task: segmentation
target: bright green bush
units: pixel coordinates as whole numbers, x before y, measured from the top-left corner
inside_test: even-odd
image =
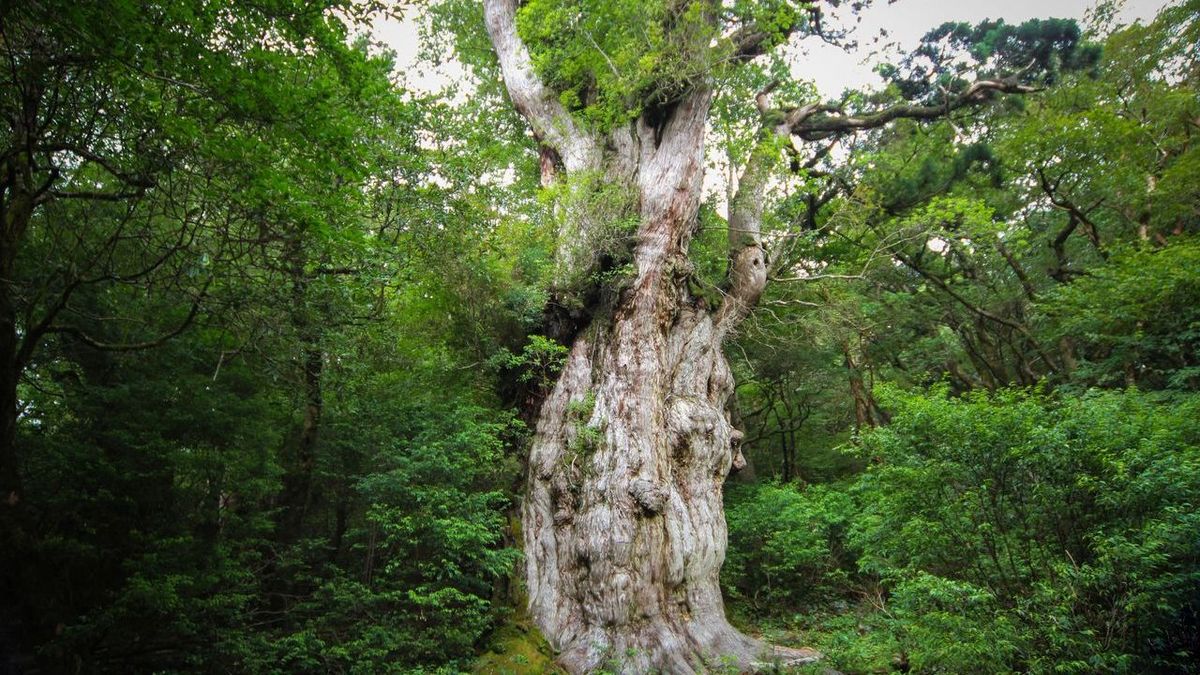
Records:
[[[729,493],[726,515],[730,533],[729,552],[722,572],[726,588],[734,599],[748,603],[758,610],[775,613],[813,601],[842,588],[845,581],[843,541],[845,528],[854,511],[849,495],[833,487],[815,486],[803,491],[787,485],[765,484],[753,486],[738,486]]]
[[[1194,237],[1178,237],[1169,246],[1120,247],[1114,250],[1107,264],[1096,269],[1094,273],[1057,288],[1042,310],[1057,320],[1056,337],[1074,340],[1080,361],[1076,379],[1105,386],[1135,384],[1142,389],[1176,389],[1195,390],[1200,388],[1200,261],[1200,242]]]
[[[503,545],[504,511],[510,500],[504,491],[514,469],[505,444],[519,428],[509,415],[469,405],[448,404],[438,407],[378,411],[381,437],[388,440],[377,456],[378,467],[358,481],[357,491],[368,506],[364,523],[347,534],[362,569],[329,568],[312,594],[293,610],[294,627],[261,653],[255,653],[251,670],[268,673],[275,664],[284,664],[287,672],[425,672],[442,665],[448,668],[464,667],[498,616],[492,602],[494,580],[509,574],[520,553]]]
[[[884,400],[896,413],[893,425],[866,435],[863,451],[882,460],[865,473],[854,489],[863,508],[848,534],[862,571],[878,576],[890,590],[912,664],[928,670],[960,670],[988,655],[995,669],[1072,672],[1174,670],[1191,668],[1198,645],[1195,638],[1200,597],[1200,544],[1194,507],[1200,500],[1200,399],[1161,401],[1137,392],[1112,392],[1059,401],[1017,392],[959,399],[892,392]]]
[[[1196,672],[1200,656],[1200,514],[1200,397],[1165,398],[1135,391],[1096,393],[1065,400],[1017,390],[953,399],[940,390],[927,394],[882,390],[881,401],[894,415],[891,425],[864,434],[859,452],[874,461],[852,484],[804,489],[772,485],[731,492],[729,514],[731,548],[726,583],[734,602],[768,601],[797,608],[817,596],[826,601],[857,594],[864,601],[832,618],[819,614],[805,620],[813,644],[831,655],[827,664],[849,672],[902,666],[916,672]]]

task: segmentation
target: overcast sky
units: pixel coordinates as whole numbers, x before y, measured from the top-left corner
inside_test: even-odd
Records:
[[[1001,18],[1011,23],[1017,23],[1033,18],[1073,18],[1081,20],[1094,3],[1088,0],[961,0],[957,2],[945,0],[902,0],[890,5],[877,1],[876,5],[862,14],[862,21],[857,30],[860,49],[850,53],[812,39],[800,43],[808,48],[808,56],[801,75],[815,81],[824,96],[837,96],[845,89],[880,82],[871,68],[883,58],[874,55],[873,37],[883,28],[888,32],[888,40],[896,42],[907,51],[911,50],[928,30],[947,21],[960,21],[975,23],[985,19]],[[1128,0],[1121,15],[1122,23],[1131,23],[1135,20],[1149,21],[1166,4],[1166,0]]]
[[[850,53],[812,39],[802,41],[800,46],[806,53],[798,63],[797,76],[814,80],[824,97],[836,97],[846,88],[855,88],[879,82],[871,67],[884,58],[875,53],[880,46],[873,39],[884,28],[888,33],[887,41],[894,41],[907,51],[916,45],[922,35],[931,28],[947,21],[963,21],[973,23],[989,18],[1002,18],[1010,22],[1020,22],[1031,18],[1067,17],[1081,20],[1094,3],[1090,0],[901,0],[889,5],[883,0],[876,0],[875,5],[863,13],[855,34],[861,45],[858,50]],[[430,92],[439,90],[451,79],[462,76],[462,71],[452,63],[436,69],[416,62],[418,33],[416,19],[378,21],[373,28],[374,36],[397,53],[400,80],[413,89]],[[1127,0],[1121,17],[1124,23],[1150,20],[1167,0]]]

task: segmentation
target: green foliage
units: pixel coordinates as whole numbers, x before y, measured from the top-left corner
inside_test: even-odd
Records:
[[[710,10],[703,2],[687,2],[681,6],[638,0],[586,0],[582,2],[564,2],[560,0],[535,0],[521,6],[517,19],[519,33],[530,48],[535,67],[546,83],[558,92],[561,103],[591,124],[607,129],[633,120],[651,108],[672,102],[683,90],[688,80],[704,73],[707,62],[694,58],[714,35],[708,17]]]
[[[561,369],[567,357],[569,351],[567,347],[541,335],[529,335],[529,341],[518,355],[503,349],[493,356],[490,363],[495,367],[519,373],[516,378],[523,382],[533,382],[542,387],[547,387],[553,384],[554,378]]]
[[[393,87],[392,63],[357,33],[380,2],[21,2],[0,9],[3,25],[0,299],[7,379],[17,392],[15,453],[0,460],[23,480],[0,514],[0,665],[35,672],[550,672],[554,653],[519,614],[514,506],[527,432],[508,408],[553,383],[570,349],[540,334],[549,298],[577,317],[621,300],[641,211],[636,194],[603,170],[567,176],[540,193],[536,143],[504,98],[477,2],[449,0],[427,8],[434,29],[452,30],[454,54],[479,76],[471,96],[416,99]],[[1197,204],[1197,0],[1170,4],[1155,21],[1113,31],[1100,54],[1071,21],[948,25],[932,31],[912,59],[884,71],[894,88],[844,98],[848,113],[903,99],[935,103],[977,76],[1012,75],[1047,89],[1039,96],[858,135],[811,167],[773,176],[763,226],[775,283],[730,350],[739,382],[732,420],[746,430],[745,451],[763,482],[728,489],[730,550],[723,580],[736,615],[824,650],[828,665],[849,672],[1196,672],[1200,474]],[[783,109],[819,98],[778,52],[743,63],[726,37],[752,21],[765,51],[818,24],[812,3],[770,0],[711,3],[537,0],[520,5],[517,24],[541,76],[596,136],[640,117],[653,127],[696,82],[710,84],[717,164],[737,169],[755,149],[783,160],[785,142],[763,143],[755,94],[776,80],[771,103]],[[712,202],[701,207],[688,262],[671,263],[698,306],[719,307],[728,263],[725,220]],[[573,428],[564,461],[583,472],[606,435],[591,392],[566,408]],[[447,38],[435,35],[429,53],[444,58]]]
[[[147,5],[48,3],[5,10],[5,50],[46,56],[55,67],[34,67],[37,57],[6,73],[0,106],[9,113],[21,108],[20,94],[42,91],[53,105],[32,105],[45,132],[32,168],[56,195],[37,206],[15,249],[15,273],[2,279],[5,303],[17,298],[17,336],[32,335],[19,390],[18,458],[24,488],[19,521],[5,511],[0,558],[0,660],[43,672],[421,672],[465,666],[498,617],[495,588],[517,561],[505,525],[522,432],[494,395],[490,373],[468,367],[515,343],[543,305],[546,267],[538,232],[513,223],[523,204],[513,199],[499,218],[486,174],[513,164],[512,153],[430,153],[416,143],[420,129],[475,125],[480,118],[412,104],[390,82],[392,63],[349,35],[362,6],[273,3],[268,8],[185,2]]]
[[[491,604],[492,580],[509,575],[519,553],[502,545],[503,510],[510,500],[503,490],[515,470],[506,452],[506,441],[514,432],[514,421],[486,409],[451,404],[447,406],[374,411],[378,418],[358,421],[384,425],[374,432],[388,444],[375,457],[376,467],[358,480],[354,488],[367,507],[363,522],[345,535],[365,563],[362,572],[334,568],[306,600],[291,608],[293,628],[246,665],[253,671],[267,671],[279,663],[294,671],[331,670],[339,672],[418,672],[429,664],[466,663],[495,618]]]
[[[962,90],[970,81],[968,75],[981,76],[1019,77],[1023,82],[1054,83],[1063,73],[1093,68],[1100,58],[1100,45],[1086,42],[1077,22],[1067,19],[1033,19],[1015,26],[1000,20],[987,20],[976,25],[948,22],[928,32],[917,49],[903,61],[900,68],[886,65],[879,69],[882,75],[896,84],[905,98],[932,101],[944,100],[945,96]],[[960,54],[969,55],[970,61],[959,58]]]
[[[809,605],[814,579],[845,580],[823,591],[829,600],[858,587],[868,600],[852,627],[837,617],[815,625],[835,668],[864,671],[895,655],[916,672],[1063,672],[1193,672],[1198,581],[1195,503],[1200,496],[1200,401],[1193,397],[1165,401],[1137,391],[1100,393],[1065,400],[1012,390],[990,397],[947,398],[944,391],[921,395],[888,391],[882,401],[894,414],[891,425],[864,435],[861,450],[875,462],[850,485],[800,492],[778,487],[759,488],[752,498],[731,493],[731,542],[763,537],[734,558],[735,585],[757,566],[793,583],[779,586],[774,595],[776,609]],[[830,523],[846,523],[842,538],[825,539]],[[824,553],[840,546],[849,552],[841,561]]]
[[[802,491],[786,486],[766,484],[755,486],[740,486],[729,492],[726,517],[730,532],[730,552],[722,571],[724,585],[733,599],[745,602],[759,610],[785,605],[795,607],[836,594],[845,582],[842,546],[849,517],[855,512],[852,500],[846,493],[833,487],[815,486]]]
[[[1143,387],[1196,390],[1200,385],[1200,290],[1200,242],[1188,237],[1163,248],[1144,246],[1114,249],[1108,262],[1087,276],[1057,290],[1042,309],[1056,319],[1057,336],[1068,336],[1080,345],[1085,356],[1078,374],[1081,383],[1107,385],[1134,382]]]
[[[934,397],[896,396],[888,402],[898,410],[893,425],[865,438],[864,450],[882,457],[882,463],[865,474],[859,487],[864,508],[848,539],[860,551],[859,568],[899,583],[933,576],[978,588],[980,602],[996,602],[1001,609],[979,637],[980,648],[1009,644],[1011,667],[1048,668],[1078,661],[1089,663],[1081,670],[1181,667],[1189,661],[1188,625],[1195,622],[1195,542],[1181,535],[1196,525],[1188,507],[1200,494],[1200,483],[1194,479],[1200,455],[1195,399],[1184,399],[1167,408],[1134,392],[1097,395],[1056,403],[1010,393],[995,399],[945,400]],[[949,616],[965,626],[980,621],[971,602],[947,605]],[[953,655],[929,654],[934,663],[953,664]],[[1089,635],[1108,636],[1098,644]],[[1120,608],[1108,614],[1100,607]]]

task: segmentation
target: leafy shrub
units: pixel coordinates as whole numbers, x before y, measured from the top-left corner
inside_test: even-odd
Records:
[[[955,400],[941,395],[885,394],[885,400],[897,413],[894,424],[865,436],[864,451],[883,460],[867,471],[854,489],[863,508],[848,534],[862,571],[879,576],[888,587],[913,665],[928,670],[959,670],[984,658],[1001,659],[986,669],[1081,672],[1191,669],[1197,653],[1197,611],[1200,607],[1200,550],[1194,506],[1200,499],[1200,399],[1177,399],[1170,405],[1133,391],[1096,394],[1060,402],[1017,391]]]
[[[919,672],[1196,672],[1200,657],[1200,514],[1200,397],[1167,397],[1134,391],[1090,393],[1080,398],[1057,399],[1035,392],[1007,391],[956,399],[941,391],[909,394],[883,388],[880,401],[895,413],[891,425],[865,433],[858,452],[874,461],[853,483],[805,489],[774,485],[731,491],[729,513],[731,549],[725,580],[734,602],[797,604],[857,594],[863,602],[832,617],[818,612],[801,618],[812,632],[807,640],[830,655],[826,665],[849,671],[898,668]]]
[[[726,515],[730,533],[729,553],[723,571],[725,585],[732,597],[769,612],[798,607],[840,587],[845,579],[842,544],[844,530],[854,511],[850,497],[836,488],[817,486],[801,491],[787,485],[765,484],[754,486],[740,486],[730,491]]]
[[[1134,384],[1145,389],[1165,388],[1195,390],[1200,387],[1200,279],[1195,270],[1200,269],[1200,242],[1193,238],[1181,237],[1164,247],[1120,247],[1113,252],[1108,263],[1089,275],[1059,288],[1044,309],[1058,320],[1057,337],[1069,337],[1077,343],[1080,359],[1078,379],[1099,385]]]
[[[411,409],[395,414],[394,436],[375,458],[381,465],[358,482],[357,490],[368,506],[364,525],[348,534],[364,567],[360,570],[331,569],[314,593],[292,611],[304,620],[263,653],[267,661],[251,664],[254,671],[270,671],[273,664],[284,664],[289,672],[424,672],[443,663],[449,669],[466,664],[497,617],[492,601],[494,579],[508,575],[520,553],[503,545],[504,511],[510,500],[504,490],[514,468],[504,449],[517,424],[510,416],[474,406],[449,404],[441,409]]]

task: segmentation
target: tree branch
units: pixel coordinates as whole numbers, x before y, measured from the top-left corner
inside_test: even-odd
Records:
[[[117,202],[142,197],[145,191],[140,189],[136,191],[127,192],[83,191],[63,191],[51,190],[44,193],[45,199],[39,201],[45,201],[49,199],[70,199],[94,201]]]
[[[1060,370],[1041,347],[1032,334],[1024,324],[998,315],[972,303],[963,296],[952,289],[946,281],[935,274],[929,272],[916,263],[909,257],[897,252],[895,258],[925,279],[933,283],[940,289],[971,312],[982,319],[1011,328],[1027,339],[1034,350],[1052,372],[1057,372]]]
[[[208,287],[207,283],[194,301],[188,315],[172,330],[151,340],[133,343],[106,343],[95,339],[77,327],[65,325],[50,326],[45,329],[44,333],[61,333],[71,335],[92,348],[103,351],[137,351],[157,347],[178,336],[186,330],[197,316]]]
[[[757,23],[747,23],[736,30],[728,37],[733,46],[732,60],[736,62],[744,62],[766,53],[777,44],[785,42],[800,28],[805,24],[805,15],[799,15],[795,21],[780,30],[772,31],[763,30]],[[820,33],[819,24],[820,9],[814,6],[807,12],[807,16],[817,28]],[[773,42],[772,38],[780,38]]]
[[[987,101],[997,93],[1032,93],[1040,90],[1036,87],[1023,84],[1014,77],[976,81],[959,94],[939,105],[900,104],[867,114],[853,115],[842,113],[840,106],[812,104],[788,111],[787,123],[791,126],[791,133],[805,140],[819,140],[842,134],[878,128],[898,119],[932,120],[942,117],[955,110]]]
[[[528,51],[517,32],[515,18],[517,6],[516,0],[484,0],[486,28],[499,61],[505,85],[515,108],[529,123],[537,140],[557,152],[568,171],[591,166],[595,160],[596,149],[594,140],[576,126],[570,114],[559,101],[554,92],[543,84],[536,74]]]
[[[1079,223],[1083,225],[1088,239],[1096,250],[1103,256],[1105,255],[1099,238],[1098,228],[1087,214],[1103,203],[1103,198],[1085,210],[1080,208],[1071,200],[1060,196],[1058,190],[1062,181],[1063,175],[1051,183],[1043,168],[1039,166],[1035,170],[1038,177],[1040,186],[1052,205],[1067,212],[1070,217],[1070,224],[1056,238],[1052,244],[1058,252]]]
[[[132,187],[144,189],[155,187],[154,181],[148,177],[132,174],[119,168],[109,160],[90,150],[73,144],[65,143],[53,143],[37,146],[35,150],[48,153],[63,152],[71,153],[84,160],[96,164],[113,176]]]

